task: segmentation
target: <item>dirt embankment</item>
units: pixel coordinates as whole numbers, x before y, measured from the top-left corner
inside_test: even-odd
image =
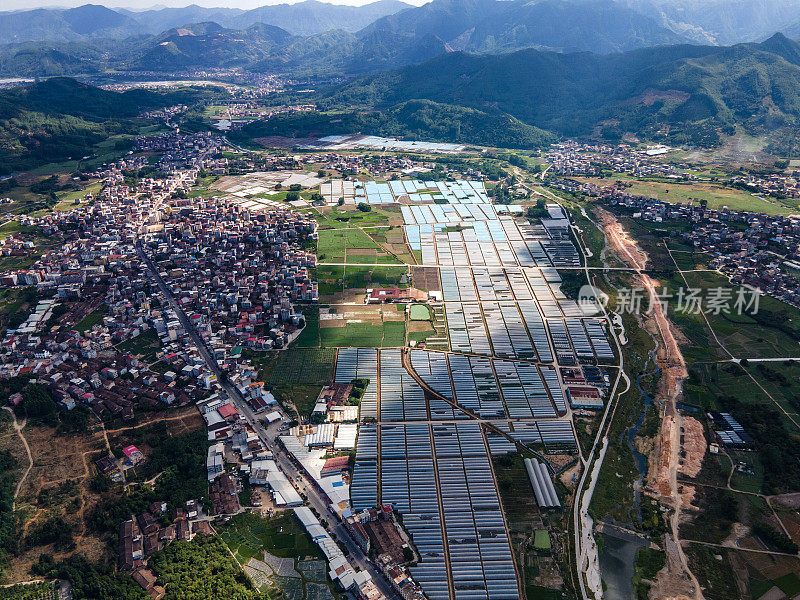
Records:
[[[669,520],[671,532],[665,536],[666,565],[658,575],[651,590],[651,597],[663,600],[698,599],[703,598],[698,582],[690,568],[680,543],[678,528],[681,511],[690,505],[695,491],[689,486],[679,487],[677,479],[678,472],[691,476],[698,474],[705,453],[706,445],[701,424],[693,418],[682,416],[675,407],[682,396],[682,384],[688,377],[688,371],[679,344],[680,334],[668,318],[666,306],[657,300],[660,283],[643,272],[648,262],[647,255],[630,236],[612,213],[597,207],[595,213],[605,232],[609,245],[622,261],[636,272],[631,285],[642,289],[644,296],[650,298],[649,308],[637,315],[641,325],[659,341],[656,353],[661,372],[656,398],[663,408],[661,428],[649,459],[650,473],[646,489],[672,510]]]

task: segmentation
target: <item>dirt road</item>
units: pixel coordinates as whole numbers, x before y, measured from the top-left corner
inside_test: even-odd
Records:
[[[28,443],[23,433],[23,430],[26,424],[26,420],[23,420],[21,423],[17,421],[16,416],[10,407],[3,407],[3,409],[8,411],[12,416],[13,422],[13,426],[25,449],[28,457],[29,464],[20,480],[17,484],[14,496],[14,505],[12,506],[12,510],[16,510],[16,500],[20,493],[22,486],[33,467],[33,457]]]
[[[650,596],[664,600],[687,598],[697,600],[704,598],[698,582],[690,568],[679,538],[679,522],[684,503],[677,481],[678,472],[681,467],[681,435],[683,431],[696,431],[695,423],[686,422],[676,407],[682,393],[682,386],[689,374],[678,342],[679,334],[668,318],[665,306],[657,300],[659,283],[644,272],[648,261],[647,255],[630,236],[612,213],[597,207],[595,213],[614,252],[629,266],[635,269],[634,286],[640,287],[651,301],[648,310],[638,315],[642,326],[658,339],[657,358],[662,370],[656,397],[664,410],[661,428],[655,452],[654,477],[648,479],[648,486],[660,499],[663,504],[671,508],[669,519],[671,534],[666,535],[666,565],[658,575]],[[694,455],[688,458],[692,470],[699,464],[705,451],[705,445],[693,440]]]

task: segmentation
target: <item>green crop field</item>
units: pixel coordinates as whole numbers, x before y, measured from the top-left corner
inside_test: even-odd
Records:
[[[796,212],[773,199],[764,199],[757,197],[746,191],[706,182],[668,183],[638,180],[622,176],[617,178],[632,183],[631,187],[627,188],[628,193],[654,198],[664,202],[694,204],[699,206],[701,201],[706,200],[708,208],[717,209],[726,206],[733,210],[741,210],[759,212],[774,215],[787,215]],[[588,179],[601,185],[608,185],[610,181]]]
[[[305,384],[313,384],[324,385],[330,382],[335,354],[334,349],[326,349],[295,348],[280,352],[269,376],[269,384],[275,386],[285,386]]]
[[[348,323],[341,327],[327,327],[319,329],[322,347],[396,347],[404,345],[405,329],[405,323],[401,321],[386,321],[381,323],[372,322]]]
[[[364,231],[358,228],[334,229],[320,230],[317,248],[319,262],[332,263],[343,262],[361,264],[402,264],[396,257],[387,252]]]
[[[320,230],[317,246],[317,254],[320,262],[344,262],[346,246],[346,238],[345,234],[346,230]]]
[[[347,265],[344,270],[344,285],[346,289],[362,289],[374,287],[396,286],[401,287],[408,287],[408,283],[401,283],[401,278],[407,274],[407,268],[403,266],[351,266]]]
[[[319,347],[320,343],[319,336],[319,306],[301,306],[297,309],[305,316],[306,325],[297,338],[292,344],[297,347]]]

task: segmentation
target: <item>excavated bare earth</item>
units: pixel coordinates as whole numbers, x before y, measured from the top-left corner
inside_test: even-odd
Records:
[[[649,312],[640,315],[642,326],[658,340],[657,359],[662,371],[656,398],[664,408],[661,430],[650,458],[650,474],[648,481],[648,491],[660,499],[663,504],[672,508],[670,519],[671,534],[665,535],[666,565],[659,573],[650,591],[650,598],[661,600],[697,600],[703,598],[696,578],[689,567],[678,537],[678,527],[681,511],[691,506],[695,490],[689,486],[678,487],[677,476],[679,471],[687,476],[695,476],[699,473],[706,447],[702,426],[695,418],[685,417],[677,411],[676,405],[681,397],[683,383],[688,376],[685,360],[679,346],[680,333],[670,321],[660,302],[651,302]],[[637,270],[633,285],[640,286],[649,297],[656,297],[659,283],[643,272],[648,262],[647,255],[612,214],[601,208],[596,208],[595,213],[603,228],[612,250],[629,266]],[[681,459],[681,435],[686,456]]]

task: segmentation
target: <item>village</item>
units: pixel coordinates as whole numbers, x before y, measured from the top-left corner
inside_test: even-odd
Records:
[[[292,510],[327,558],[331,580],[365,600],[379,600],[393,590],[407,599],[422,597],[404,565],[415,558],[410,542],[389,507],[354,512],[349,499],[350,455],[355,450],[359,407],[350,404],[352,385],[321,393],[314,425],[300,425],[280,406],[264,384],[246,352],[285,348],[305,326],[304,316],[295,307],[316,303],[319,292],[308,271],[316,265],[316,256],[305,248],[316,239],[316,221],[284,207],[255,214],[223,198],[187,198],[201,171],[225,170],[219,138],[207,133],[190,137],[170,134],[139,139],[137,151],[159,152],[159,175],[132,179],[128,174],[149,164],[140,154],[125,158],[94,174],[102,180],[102,190],[77,202],[73,209],[22,220],[63,243],[28,267],[3,273],[1,285],[35,290],[35,309],[3,339],[0,369],[4,377],[26,377],[46,387],[63,411],[90,409],[99,419],[133,419],[138,411],[196,405],[208,432],[207,476],[210,487],[208,507],[196,499],[170,509],[161,500],[120,525],[118,563],[154,600],[163,597],[164,589],[147,565],[147,558],[170,543],[213,533],[213,522],[253,509],[266,515]],[[119,456],[109,454],[95,461],[99,473],[124,483],[126,473],[149,459],[133,444]],[[352,544],[347,554],[332,540],[347,531]],[[25,253],[30,247],[11,236],[3,247]],[[252,506],[242,507],[238,496],[244,487],[252,491]],[[328,518],[339,529],[338,536],[327,533]],[[22,401],[21,393],[11,397],[12,405]]]
[[[409,511],[409,497],[439,518],[436,489],[416,489],[403,465],[396,486],[387,481],[393,467],[416,435],[430,448],[447,448],[456,437],[455,456],[477,451],[474,467],[488,483],[469,482],[498,515],[494,522],[477,525],[482,506],[441,505],[467,521],[461,539],[448,538],[447,560],[469,567],[475,557],[457,551],[484,527],[487,558],[503,573],[494,584],[513,595],[518,587],[488,458],[516,451],[516,443],[542,443],[546,454],[572,453],[577,447],[571,415],[590,420],[604,408],[610,380],[601,362],[615,359],[601,323],[561,320],[561,308],[553,309],[535,352],[560,368],[541,366],[541,381],[555,401],[509,414],[511,419],[538,419],[488,436],[470,423],[400,424],[401,437],[393,438],[392,393],[399,394],[399,414],[412,421],[415,400],[425,415],[458,414],[447,402],[426,397],[438,392],[437,369],[458,369],[459,356],[437,353],[410,340],[409,369],[399,349],[338,348],[335,370],[309,410],[302,412],[271,388],[263,373],[263,355],[280,355],[300,337],[320,301],[315,249],[321,233],[311,207],[338,210],[331,183],[363,182],[365,203],[383,203],[382,188],[398,203],[422,201],[418,190],[434,189],[460,208],[457,228],[421,247],[423,264],[439,264],[444,292],[393,286],[369,286],[360,296],[364,305],[422,303],[451,296],[455,281],[446,280],[448,249],[467,228],[496,220],[513,235],[522,207],[491,204],[495,192],[477,162],[450,165],[424,157],[344,151],[277,153],[234,152],[223,136],[209,132],[188,135],[172,132],[138,138],[130,154],[89,174],[100,185],[67,209],[18,218],[20,225],[41,230],[50,248],[30,265],[0,273],[0,285],[25,295],[26,318],[8,328],[0,346],[0,375],[40,383],[64,411],[89,411],[102,422],[134,422],[142,413],[183,408],[200,414],[208,446],[204,447],[208,493],[173,507],[160,497],[119,524],[116,564],[154,600],[163,598],[166,590],[147,560],[171,544],[219,534],[231,520],[246,514],[269,520],[286,513],[307,533],[323,557],[331,588],[364,600],[437,598],[475,584],[473,575],[442,576],[445,560],[436,537],[440,525]],[[665,232],[712,256],[709,265],[739,283],[800,306],[800,289],[790,268],[800,246],[800,225],[794,218],[665,202],[627,192],[624,186],[600,186],[571,179],[550,179],[550,188],[590,196],[654,227],[679,222],[692,225]],[[652,162],[664,149],[649,154],[613,146],[588,146],[566,142],[554,146],[546,157],[556,174],[573,176],[595,174],[596,165],[637,176],[690,177],[671,165]],[[569,222],[562,208],[552,203],[541,227],[542,264],[575,269],[580,264],[571,241],[565,239]],[[134,443],[92,461],[99,472],[122,485],[151,458]],[[540,509],[558,509],[562,504],[545,463],[529,462],[524,467],[535,489],[553,489],[535,499]],[[443,211],[434,203],[400,207],[408,232],[421,229]],[[514,329],[509,313],[501,313],[503,327],[490,329],[484,351],[472,329],[473,353],[493,355],[503,349],[498,332]],[[11,235],[0,243],[0,255],[25,257],[37,248],[25,235]],[[748,443],[742,427],[725,422],[715,434],[721,447]],[[472,381],[509,366],[498,360],[484,374],[476,357],[463,357]],[[483,418],[504,419],[512,391],[502,388],[504,400],[484,409]],[[519,364],[510,373],[521,380],[539,379],[539,367]],[[466,309],[470,308],[466,286],[480,279],[479,267],[457,283]],[[381,495],[372,489],[377,448],[391,459],[381,461]],[[468,471],[443,459],[436,468],[441,476],[460,477]],[[511,338],[505,359],[518,358],[529,333]],[[456,313],[447,313],[450,343],[459,352]],[[506,260],[525,266],[522,242]],[[240,565],[256,581],[260,563],[249,561]],[[431,389],[424,393],[409,375],[413,370]],[[448,181],[415,182],[434,171]],[[513,294],[525,294],[525,280],[513,280]],[[182,106],[158,116],[168,121]],[[20,393],[11,396],[12,406],[24,401]],[[487,246],[504,242],[499,238],[480,241]],[[433,246],[439,261],[426,262]],[[557,355],[547,358],[550,337]]]
[[[635,219],[646,221],[658,227],[658,223],[679,222],[688,226],[670,233],[700,251],[709,253],[712,257],[709,266],[727,276],[732,284],[749,286],[794,306],[800,306],[800,281],[796,276],[800,267],[795,258],[800,250],[800,218],[796,216],[777,216],[725,208],[714,209],[692,204],[663,202],[652,198],[634,195],[616,186],[599,187],[593,184],[582,184],[573,180],[561,180],[553,183],[554,188],[585,194],[604,203],[624,209]]]

